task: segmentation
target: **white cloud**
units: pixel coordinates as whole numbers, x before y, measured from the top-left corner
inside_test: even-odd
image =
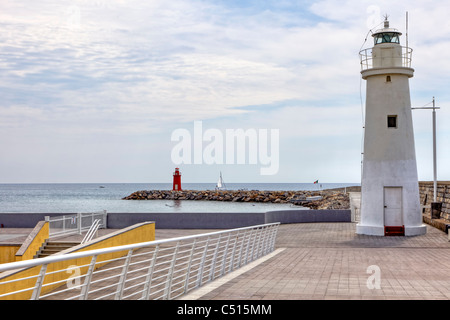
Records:
[[[360,84],[365,85],[360,79],[358,51],[368,31],[367,21],[375,21],[373,6],[390,15],[391,26],[403,29],[405,12],[410,14],[410,44],[414,49],[413,65],[417,76],[411,80],[413,104],[427,103],[433,94],[444,101],[450,66],[444,54],[450,49],[449,36],[450,26],[445,16],[447,3],[441,0],[431,7],[427,1],[387,2],[322,0],[307,4],[299,1],[238,3],[180,0],[124,1],[88,0],[66,1],[4,1],[0,5],[0,66],[4,72],[0,77],[0,93],[3,98],[0,104],[0,134],[15,135],[16,143],[27,144],[27,137],[37,130],[42,144],[55,135],[73,142],[71,149],[89,152],[78,139],[107,139],[113,145],[118,136],[129,136],[133,139],[148,139],[149,149],[153,147],[160,153],[170,154],[170,147],[160,141],[170,137],[170,130],[202,119],[232,128],[243,126],[283,129],[285,140],[299,139],[310,144],[335,133],[347,137],[358,136],[352,140],[342,140],[338,153],[359,148],[361,111],[359,104]],[[127,149],[131,156],[139,157],[144,143],[135,143]],[[427,133],[419,124],[418,134]],[[312,149],[321,154],[316,144]],[[365,46],[371,46],[370,36]],[[284,166],[291,168],[289,160]],[[439,21],[439,28],[432,27]]]

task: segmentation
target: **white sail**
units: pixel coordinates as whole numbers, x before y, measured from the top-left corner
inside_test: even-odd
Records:
[[[219,179],[216,186],[217,189],[221,189],[224,188],[224,182],[223,184],[222,174],[220,173]]]

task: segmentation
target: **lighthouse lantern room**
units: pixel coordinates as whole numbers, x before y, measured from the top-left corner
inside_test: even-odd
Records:
[[[420,208],[417,171],[409,85],[409,78],[413,77],[414,71],[411,67],[411,48],[400,46],[400,39],[401,33],[397,30],[389,27],[389,22],[386,16],[383,28],[372,34],[374,41],[374,47],[360,51],[362,77],[366,82],[366,100],[364,142],[361,193],[360,221],[355,229],[358,234],[363,234],[383,236],[394,235],[403,235],[408,236],[424,234],[427,228],[422,224],[422,216]]]

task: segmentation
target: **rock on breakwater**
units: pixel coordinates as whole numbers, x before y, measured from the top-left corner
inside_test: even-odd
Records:
[[[159,190],[144,190],[137,191],[122,199],[125,200],[186,200],[209,201],[251,202],[270,203],[289,203],[312,209],[350,209],[348,194],[341,191],[330,190],[318,191],[269,191],[247,190],[189,190],[181,191]],[[318,197],[319,195],[321,198],[317,200],[309,200],[308,197]]]

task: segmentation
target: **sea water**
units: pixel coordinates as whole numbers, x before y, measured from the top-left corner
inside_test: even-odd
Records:
[[[109,212],[222,212],[265,212],[273,210],[299,209],[300,207],[289,204],[229,202],[215,201],[169,200],[121,200],[135,191],[146,190],[172,190],[172,184],[156,183],[111,183],[105,184],[97,183],[66,183],[64,184],[0,184],[0,213],[68,213],[89,212],[105,210]],[[321,184],[305,183],[235,183],[226,185],[228,190],[260,190],[281,191],[318,190],[352,186],[358,184],[344,183],[325,183]],[[183,190],[213,190],[215,186],[209,183],[183,183]]]

